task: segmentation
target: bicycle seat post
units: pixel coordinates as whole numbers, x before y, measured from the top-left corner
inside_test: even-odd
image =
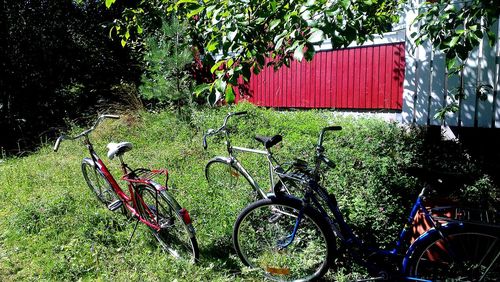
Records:
[[[120,163],[123,174],[127,174],[128,173],[127,168],[128,168],[127,164],[123,161],[123,157],[121,153],[119,156],[118,154],[118,156]]]

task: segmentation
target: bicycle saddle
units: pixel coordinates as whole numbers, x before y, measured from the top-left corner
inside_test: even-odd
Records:
[[[107,155],[110,160],[112,160],[115,156],[119,156],[124,154],[126,152],[131,150],[132,148],[132,144],[129,142],[121,142],[119,143],[110,143],[107,145],[108,151]]]
[[[260,142],[268,149],[282,141],[282,136],[280,135],[275,135],[271,137],[261,136],[255,136],[255,139]]]

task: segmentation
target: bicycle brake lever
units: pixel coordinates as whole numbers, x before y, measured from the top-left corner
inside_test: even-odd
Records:
[[[331,168],[335,168],[336,167],[335,163],[330,160],[326,157],[325,156],[321,156],[321,160],[329,167]]]
[[[203,146],[204,150],[206,150],[208,146],[207,144],[206,137],[207,139],[207,135],[205,133],[203,136]]]
[[[64,136],[59,136],[61,137],[57,137],[59,138],[57,139],[53,149],[55,151],[53,152],[57,152],[60,145],[60,142],[63,140]]]
[[[104,115],[103,116],[103,117],[108,118],[114,119],[118,119],[121,117],[118,115],[114,115],[106,114]]]

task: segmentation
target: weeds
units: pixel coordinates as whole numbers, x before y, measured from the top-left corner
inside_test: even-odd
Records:
[[[80,142],[63,141],[58,153],[52,152],[50,143],[34,154],[23,158],[8,159],[0,164],[0,280],[54,280],[202,281],[261,280],[251,271],[245,271],[233,251],[230,237],[232,226],[238,213],[247,203],[235,201],[248,191],[220,191],[207,184],[204,174],[204,164],[212,157],[226,152],[222,139],[210,138],[208,151],[204,151],[201,144],[202,134],[209,128],[217,128],[228,111],[250,111],[247,116],[233,118],[230,122],[233,145],[263,149],[253,136],[283,134],[283,141],[272,149],[279,161],[288,161],[295,157],[311,161],[315,142],[321,128],[328,125],[342,125],[344,129],[339,132],[329,132],[325,139],[326,154],[337,164],[337,169],[325,171],[323,182],[337,197],[342,210],[358,234],[368,241],[386,245],[396,236],[413,195],[419,188],[417,181],[405,174],[404,168],[416,164],[427,165],[430,159],[437,160],[436,151],[446,152],[445,165],[480,172],[478,165],[470,160],[460,165],[465,156],[462,151],[428,146],[418,131],[406,132],[396,125],[373,119],[354,119],[335,116],[328,112],[317,111],[280,112],[258,108],[244,103],[234,107],[194,110],[189,123],[178,119],[174,113],[164,112],[126,116],[116,121],[107,120],[91,136],[97,150],[116,176],[120,175],[118,161],[107,161],[105,147],[108,142],[130,141],[135,147],[123,157],[131,167],[168,168],[170,173],[169,185],[176,199],[189,210],[193,218],[201,253],[201,263],[193,265],[173,260],[169,255],[162,252],[145,226],[140,226],[131,245],[126,245],[134,224],[119,214],[111,213],[100,204],[87,187],[80,172],[80,160],[86,155],[85,148]],[[483,175],[473,186],[456,188],[471,199],[498,198],[498,189],[488,176]],[[268,186],[265,162],[260,156],[241,153],[239,158],[264,188]],[[337,273],[330,271],[327,278],[345,280],[362,275],[358,270],[346,265]],[[82,128],[73,128],[73,133],[79,132]],[[459,160],[452,164],[450,160]]]

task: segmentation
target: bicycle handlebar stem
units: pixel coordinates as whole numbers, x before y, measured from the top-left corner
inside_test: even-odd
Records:
[[[324,157],[323,153],[325,149],[322,145],[324,139],[324,135],[326,131],[335,131],[342,130],[342,126],[330,126],[322,129],[319,136],[318,141],[316,148],[316,153],[315,162],[314,173],[316,176],[318,172],[321,164],[323,162],[328,166],[331,168],[335,168],[335,164],[325,156]]]

